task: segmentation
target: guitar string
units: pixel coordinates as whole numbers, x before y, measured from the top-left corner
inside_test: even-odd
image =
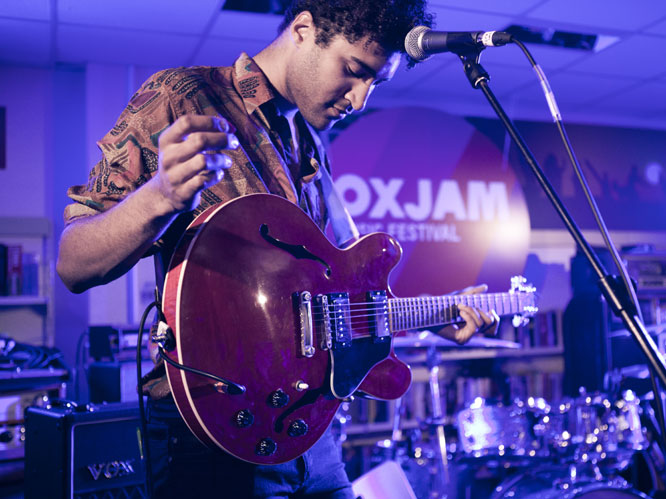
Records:
[[[476,298],[477,295],[447,295],[436,297],[402,298],[389,298],[387,304],[392,302],[395,303],[402,302],[412,307],[416,306],[420,306],[424,304],[433,304],[438,305],[437,301],[449,302],[453,299],[453,304],[467,304],[465,302],[471,302],[472,305],[490,305],[489,301],[497,301],[497,299],[503,300],[507,298],[514,301],[520,297],[520,294],[504,293],[480,295],[483,298]],[[379,306],[384,304],[374,301],[359,302],[351,302],[346,305],[353,306]],[[418,301],[419,303],[408,304],[407,300]],[[324,307],[325,305],[313,305],[313,307]],[[330,307],[334,305],[330,304],[326,306]]]
[[[393,323],[397,325],[395,331],[414,329],[431,326],[443,326],[457,322],[461,317],[455,310],[455,306],[461,303],[456,303],[432,310],[433,303],[422,303],[418,304],[403,303],[408,309],[401,309],[399,304],[386,311],[385,315],[393,317]],[[352,329],[352,336],[356,333],[360,333],[364,336],[368,336],[373,329],[365,320],[376,316],[376,312],[385,309],[383,304],[375,302],[357,302],[348,304],[350,311],[347,315]],[[312,309],[316,312],[320,312],[326,308],[335,313],[332,309],[333,305],[315,305]],[[510,315],[517,312],[512,309],[512,305],[520,305],[516,300],[510,301],[509,311],[505,311],[502,315]],[[504,293],[510,298],[518,296]],[[418,324],[411,324],[418,321]]]

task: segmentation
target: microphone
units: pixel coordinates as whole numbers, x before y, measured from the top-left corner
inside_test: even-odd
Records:
[[[417,61],[422,61],[426,59],[432,54],[446,52],[452,52],[460,55],[487,47],[502,46],[512,41],[512,35],[508,33],[499,31],[477,32],[454,32],[434,31],[426,26],[416,26],[405,36],[405,50],[408,55]]]

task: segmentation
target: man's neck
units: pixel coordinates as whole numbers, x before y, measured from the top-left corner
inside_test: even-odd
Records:
[[[291,121],[296,113],[297,108],[286,96],[285,76],[288,60],[289,48],[281,35],[260,52],[252,58],[262,71],[275,90],[276,94],[275,104],[281,114],[286,117]]]

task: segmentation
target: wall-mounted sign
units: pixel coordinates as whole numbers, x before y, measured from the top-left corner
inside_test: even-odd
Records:
[[[463,118],[426,108],[397,108],[373,112],[351,124],[336,137],[331,146],[334,179],[362,233],[381,231],[390,233],[400,241],[404,250],[403,259],[391,276],[392,291],[399,296],[414,296],[425,293],[441,294],[476,283],[486,282],[494,292],[506,290],[511,276],[522,272],[528,250],[530,225],[523,192],[511,167],[504,161],[501,149]]]

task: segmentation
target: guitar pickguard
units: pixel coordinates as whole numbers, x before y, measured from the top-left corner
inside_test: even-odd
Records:
[[[384,337],[379,341],[372,337],[354,339],[350,348],[334,348],[330,351],[331,367],[331,391],[336,398],[343,399],[350,397],[356,390],[370,370],[377,364],[389,356],[391,349],[391,337]]]

